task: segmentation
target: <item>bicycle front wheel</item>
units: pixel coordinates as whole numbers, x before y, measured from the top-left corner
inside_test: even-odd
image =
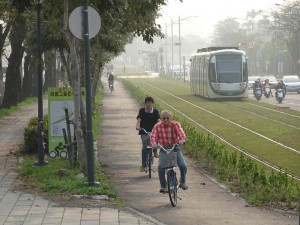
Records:
[[[149,177],[150,178],[151,178],[152,170],[151,168],[152,164],[152,148],[149,148],[147,149],[148,153],[148,160],[147,158],[148,162],[148,167],[149,175],[148,173]]]
[[[175,207],[177,203],[177,183],[176,172],[173,170],[169,170],[167,174],[167,180],[168,188],[169,198],[171,203],[173,207]]]

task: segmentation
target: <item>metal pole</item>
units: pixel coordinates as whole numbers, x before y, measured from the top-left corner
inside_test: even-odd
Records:
[[[173,77],[173,72],[174,58],[174,49],[173,51],[174,46],[174,42],[173,38],[174,40],[173,33],[173,19],[171,19],[171,34],[172,38],[171,36],[172,40],[172,66],[171,70],[172,68],[171,74]]]
[[[168,64],[168,60],[167,56],[168,58],[167,50],[168,52],[167,43],[167,25],[165,22],[165,34],[166,38],[164,39],[166,39],[165,43],[166,47],[165,54],[166,59],[165,60],[165,72],[167,75],[168,70],[168,66],[167,68]]]
[[[180,81],[181,79],[181,68],[182,70],[181,61],[181,41],[180,26],[180,16],[178,16],[178,22],[179,28],[178,26],[179,30],[179,59],[180,73]]]
[[[37,66],[38,86],[38,161],[34,163],[37,166],[43,166],[48,163],[44,161],[45,150],[44,147],[44,140],[43,133],[44,135],[43,124],[43,79],[42,60],[41,39],[41,9],[42,5],[41,2],[37,2],[36,6],[37,20],[37,58],[38,62]]]
[[[89,31],[88,24],[89,26],[88,17],[88,0],[84,0],[83,11],[83,34],[85,53],[85,71],[86,93],[86,110],[87,132],[87,136],[86,134],[87,139],[86,144],[87,142],[87,165],[88,181],[88,185],[91,186],[95,186],[99,187],[100,186],[98,182],[95,182],[94,177],[94,159],[93,138],[92,122],[91,91],[90,71],[89,48]]]
[[[184,77],[183,80],[185,84],[186,72],[186,67],[185,60],[185,56],[183,56],[183,73]]]

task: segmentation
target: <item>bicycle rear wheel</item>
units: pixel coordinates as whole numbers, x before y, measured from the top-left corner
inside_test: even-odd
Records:
[[[171,203],[173,207],[175,207],[177,203],[177,183],[176,172],[173,170],[169,170],[167,174],[167,178],[168,188],[169,198]]]

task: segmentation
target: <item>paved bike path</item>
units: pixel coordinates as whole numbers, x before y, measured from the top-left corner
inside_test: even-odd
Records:
[[[194,168],[191,162],[187,160],[188,171],[187,180],[189,187],[188,191],[179,190],[178,195],[183,199],[178,201],[177,207],[172,207],[169,201],[167,194],[159,194],[159,183],[157,171],[153,174],[152,179],[148,178],[147,174],[139,172],[141,157],[140,153],[141,143],[140,139],[135,130],[136,118],[139,106],[135,100],[129,95],[120,82],[115,81],[115,90],[112,94],[104,84],[104,94],[101,133],[101,137],[98,143],[99,150],[98,155],[99,161],[106,166],[111,179],[119,193],[121,198],[125,200],[127,205],[160,221],[166,224],[179,225],[193,225],[197,224],[206,225],[218,225],[222,224],[239,225],[298,225],[298,215],[279,211],[269,210],[249,206],[244,200],[230,193],[227,189]],[[154,169],[157,170],[157,160],[154,161]]]

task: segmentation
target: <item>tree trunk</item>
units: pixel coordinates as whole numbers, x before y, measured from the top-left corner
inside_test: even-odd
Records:
[[[74,116],[75,134],[76,136],[78,153],[81,172],[87,175],[87,160],[85,147],[84,142],[84,132],[82,131],[81,116],[80,104],[82,100],[80,80],[81,74],[80,59],[77,53],[77,45],[80,45],[75,38],[68,29],[68,0],[64,0],[64,28],[63,28],[66,41],[67,41],[70,51],[70,61],[69,65],[65,60],[67,71],[71,73],[67,75],[71,78],[70,82],[73,89],[74,97]]]
[[[2,105],[2,101],[4,93],[4,86],[3,77],[3,73],[2,66],[3,68],[2,62],[2,58],[3,52],[5,41],[10,29],[10,24],[7,24],[5,27],[4,33],[3,30],[3,26],[4,25],[0,24],[0,109]]]
[[[70,77],[72,78],[72,85],[74,96],[74,115],[75,133],[77,142],[78,152],[78,157],[80,161],[80,166],[81,172],[83,172],[86,176],[87,174],[87,160],[84,139],[84,133],[82,129],[82,125],[81,121],[82,117],[81,118],[82,113],[80,107],[81,101],[82,101],[80,77],[81,71],[79,64],[80,66],[80,59],[77,55],[76,46],[80,44],[75,42],[76,41],[75,37],[71,35],[67,30],[65,33],[65,37],[70,48],[70,59],[71,61],[69,65],[70,65],[71,69],[66,71],[71,71]]]
[[[10,106],[17,105],[17,103],[21,101],[21,82],[22,80],[20,72],[21,65],[24,52],[24,48],[22,45],[26,32],[25,20],[22,15],[18,15],[12,25],[12,29],[10,35],[11,52],[10,56],[8,60],[8,65],[6,77],[5,90],[3,101],[2,103],[3,107],[9,108]]]
[[[24,100],[29,97],[37,96],[37,94],[36,92],[34,96],[32,89],[37,90],[37,88],[33,88],[33,78],[34,76],[33,63],[35,60],[35,58],[32,52],[27,52],[26,56],[24,58],[24,76],[22,84],[22,100]],[[37,85],[36,83],[35,85]]]

